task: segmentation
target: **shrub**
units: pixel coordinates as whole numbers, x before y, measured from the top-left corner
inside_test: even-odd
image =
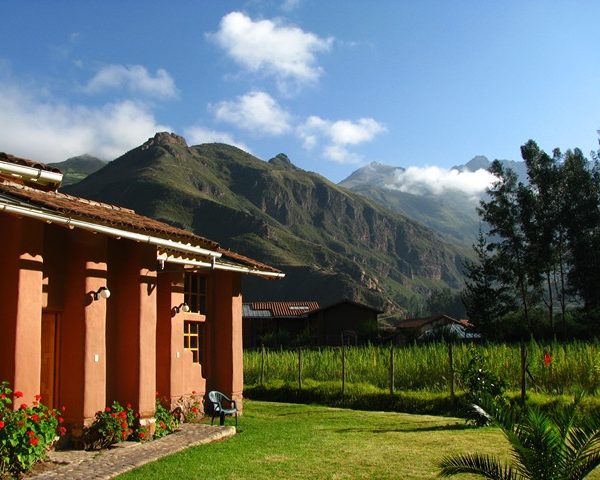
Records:
[[[155,413],[156,424],[154,436],[155,439],[160,438],[164,436],[174,432],[177,427],[179,426],[179,422],[175,415],[162,405],[158,397],[156,400]]]
[[[468,361],[463,367],[460,372],[462,382],[467,390],[467,397],[470,404],[475,405],[480,405],[484,398],[489,398],[496,402],[504,402],[503,395],[505,388],[504,382],[488,368],[488,364],[487,359],[483,350],[476,347],[472,346],[469,351]],[[470,421],[479,426],[487,424],[489,419],[485,415],[481,415],[478,410],[469,408],[466,415]]]
[[[0,387],[0,476],[5,474],[14,475],[30,470],[36,462],[44,458],[54,443],[57,435],[64,435],[67,431],[61,424],[63,420],[58,411],[49,408],[40,403],[42,397],[38,395],[31,406],[21,403],[18,409],[14,410],[14,405],[18,404],[23,394],[18,391],[11,391],[8,382],[1,382]]]
[[[94,421],[91,426],[85,429],[84,434],[84,448],[87,450],[96,450],[109,447],[111,445],[126,440],[131,436],[135,434],[136,438],[144,439],[145,433],[139,431],[139,425],[136,429],[136,418],[130,404],[128,404],[124,408],[119,402],[114,401],[111,407],[107,407],[103,410],[97,412]]]

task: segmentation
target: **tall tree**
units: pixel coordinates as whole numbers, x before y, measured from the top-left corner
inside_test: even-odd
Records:
[[[498,179],[487,192],[490,197],[489,201],[480,201],[479,215],[490,227],[490,235],[493,239],[488,248],[494,258],[499,280],[505,285],[513,285],[522,307],[526,323],[530,332],[534,332],[533,318],[530,314],[530,308],[537,285],[537,278],[532,272],[531,267],[529,246],[527,236],[523,226],[523,221],[529,214],[525,203],[526,191],[522,184],[518,184],[515,172],[510,169],[505,169],[500,161],[495,160],[490,167],[490,172]]]
[[[514,305],[513,296],[510,289],[499,279],[497,267],[488,249],[488,243],[480,227],[478,241],[472,246],[477,260],[465,262],[466,277],[465,286],[462,294],[462,298],[468,317],[478,331],[488,338],[493,338],[497,336],[500,330],[499,326],[502,316],[509,312]]]

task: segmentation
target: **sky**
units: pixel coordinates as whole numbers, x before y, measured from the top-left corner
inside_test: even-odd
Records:
[[[0,0],[0,151],[51,164],[86,152],[109,161],[146,141],[158,131],[172,131],[185,137],[189,145],[219,141],[238,146],[264,160],[284,152],[295,165],[339,182],[355,170],[374,161],[411,169],[412,176],[439,181],[450,178],[449,169],[481,154],[490,158],[520,160],[520,146],[532,138],[545,150],[580,147],[586,154],[597,149],[600,124],[600,2],[595,1],[367,0],[195,0],[87,0]],[[456,176],[458,185],[474,183]]]

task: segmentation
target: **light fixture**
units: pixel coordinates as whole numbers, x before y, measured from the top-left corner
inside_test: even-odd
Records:
[[[92,292],[92,295],[94,300],[98,300],[101,298],[106,299],[110,297],[111,293],[109,289],[104,286],[99,288],[96,292]]]
[[[173,307],[173,309],[176,314],[180,312],[181,311],[185,313],[189,312],[190,310],[190,308],[187,303],[183,302],[178,306]]]

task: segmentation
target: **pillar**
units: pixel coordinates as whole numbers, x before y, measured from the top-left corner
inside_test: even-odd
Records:
[[[0,285],[0,329],[3,338],[0,350],[0,381],[6,380],[10,382],[11,389],[25,393],[21,403],[31,403],[40,390],[41,356],[41,321],[42,305],[43,249],[44,223],[29,219],[15,217],[5,214],[0,214],[0,246],[2,251]]]

